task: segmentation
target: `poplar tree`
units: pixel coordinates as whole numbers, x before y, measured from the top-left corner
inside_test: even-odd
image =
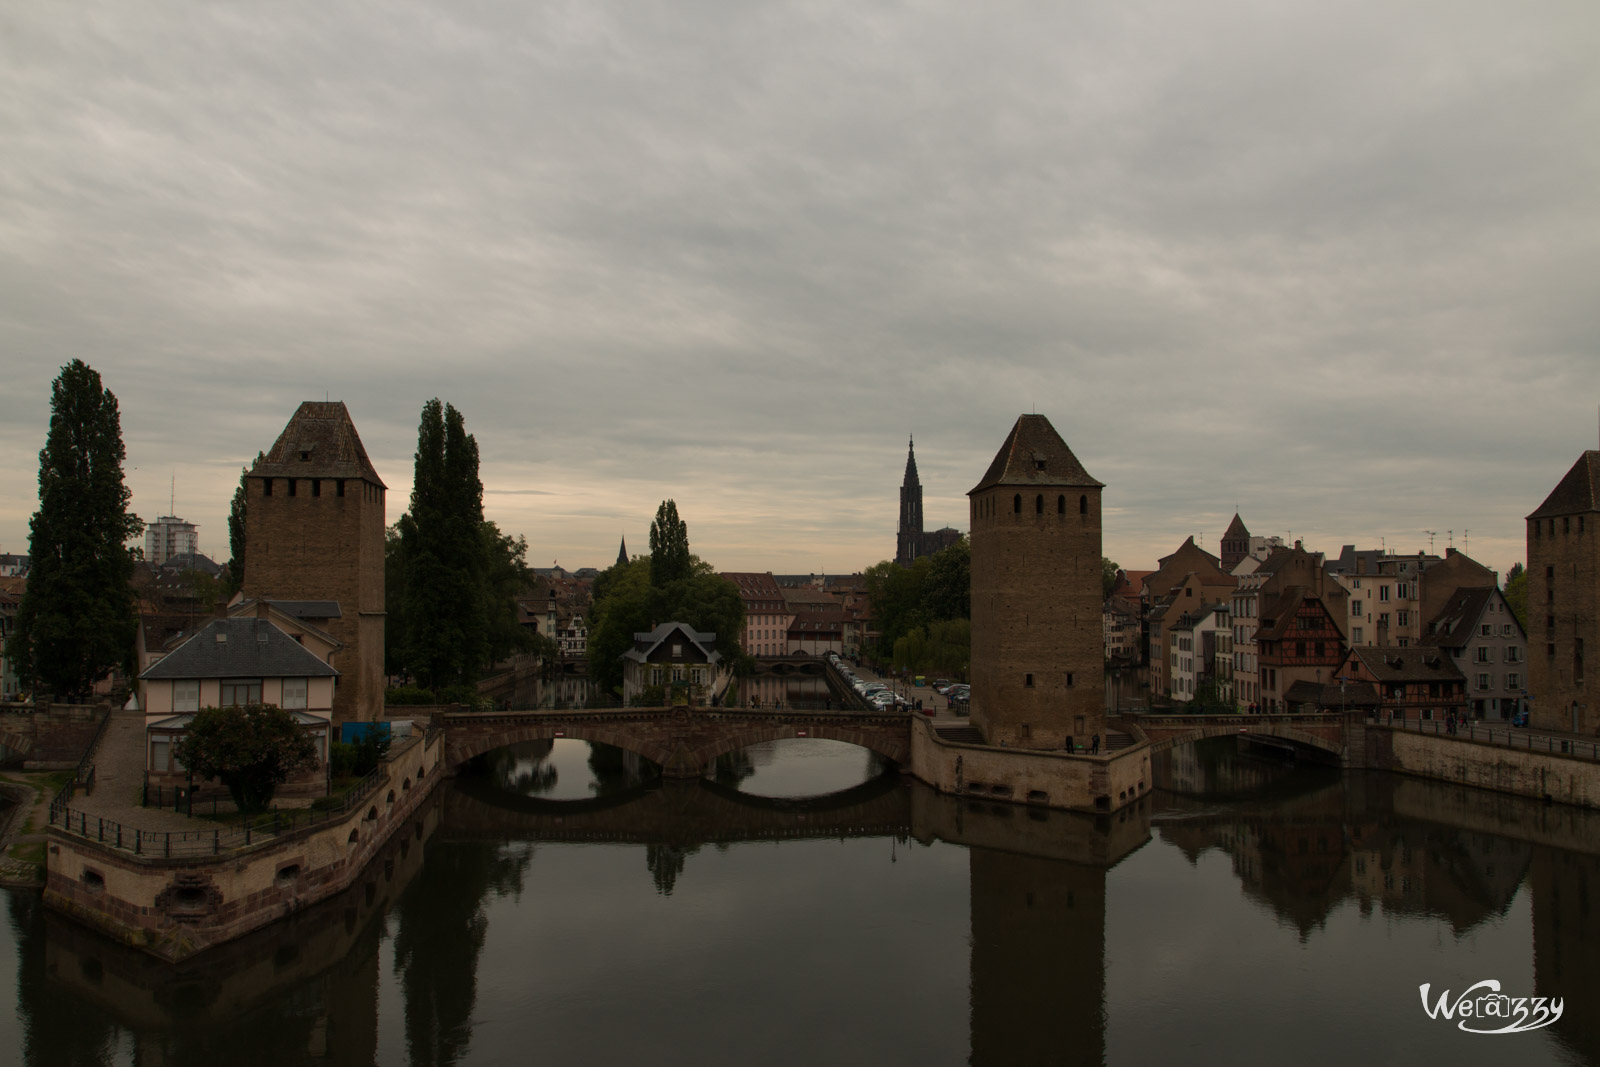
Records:
[[[680,518],[674,501],[668,498],[659,505],[657,515],[650,528],[650,584],[659,590],[673,582],[690,578],[694,572],[686,525]]]
[[[483,517],[478,448],[474,437],[465,431],[462,414],[435,398],[424,404],[420,424],[408,521],[399,523],[404,571],[405,664],[423,686],[431,688],[474,683],[488,659],[489,647],[485,589],[487,554],[482,529]]]
[[[39,453],[39,508],[30,521],[30,572],[8,651],[15,657],[19,678],[41,682],[58,697],[84,697],[116,667],[132,669],[137,622],[133,587],[134,556],[124,543],[141,532],[144,524],[127,509],[132,494],[124,484],[122,465],[125,456],[117,401],[94,370],[80,360],[71,361],[53,383],[50,424],[45,448]]]
[[[228,523],[231,557],[227,566],[227,591],[231,594],[240,590],[244,581],[247,545],[247,499],[246,484],[249,468],[241,468],[240,480],[231,501]],[[258,462],[264,457],[258,456]]]

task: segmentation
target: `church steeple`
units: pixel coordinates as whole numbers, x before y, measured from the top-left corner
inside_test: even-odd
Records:
[[[916,465],[914,450],[914,439],[908,439],[908,452],[904,478],[900,493],[900,512],[898,529],[896,562],[908,567],[916,557],[923,554],[923,534],[922,491]]]
[[[620,564],[627,564],[629,560],[628,554],[626,549],[625,536],[622,536],[617,563]]]

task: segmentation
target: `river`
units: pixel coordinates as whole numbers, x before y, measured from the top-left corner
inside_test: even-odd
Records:
[[[666,782],[629,754],[564,739],[499,750],[441,788],[415,823],[349,892],[278,927],[172,968],[43,912],[36,893],[10,892],[0,942],[0,993],[16,1006],[0,1020],[0,1056],[31,1065],[655,1063],[659,1064],[964,1064],[1593,1063],[1600,1057],[1591,889],[1600,873],[1600,815],[1384,775],[1350,775],[1247,758],[1227,740],[1173,750],[1157,768],[1158,792],[1128,811],[1096,818],[944,797],[883,770],[863,749],[801,739],[756,746],[721,763],[704,782]],[[1457,994],[1488,978],[1512,996],[1563,997],[1562,1018],[1527,1034],[1479,1036],[1424,1011],[1419,985]]]

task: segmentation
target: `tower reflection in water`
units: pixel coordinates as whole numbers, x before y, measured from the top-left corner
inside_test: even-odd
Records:
[[[891,777],[809,803],[760,800],[714,782],[671,782],[565,804],[509,794],[466,781],[450,784],[348,893],[258,935],[175,968],[35,910],[32,898],[13,894],[10,905],[18,951],[20,1048],[27,1063],[374,1063],[454,1063],[512,1052],[506,1047],[474,1049],[484,992],[478,981],[498,900],[543,909],[534,850],[540,842],[638,847],[638,876],[651,893],[683,895],[694,908],[700,850],[748,842],[889,837],[903,850],[941,842],[967,849],[968,1041],[973,1064],[1102,1063],[1108,1055],[1107,960],[1132,931],[1107,928],[1107,875],[1151,838],[1194,858],[1213,849],[1227,855],[1240,890],[1306,940],[1342,905],[1441,922],[1457,933],[1504,915],[1523,883],[1531,889],[1534,981],[1540,994],[1565,997],[1569,1008],[1555,1028],[1566,1046],[1585,1059],[1600,1059],[1593,1015],[1585,1010],[1600,975],[1592,945],[1591,891],[1600,872],[1600,816],[1385,776],[1323,776],[1244,765],[1229,755],[1179,749],[1156,773],[1165,791],[1114,817],[1086,817],[946,796]],[[882,1020],[879,1045],[928,1022],[914,1017]],[[528,959],[528,968],[559,968],[569,961]],[[607,1016],[627,1020],[628,1004],[612,1002]],[[828,975],[818,974],[819,1002],[826,1003]],[[760,1010],[816,1010],[781,1004]],[[882,898],[885,917],[900,905]]]

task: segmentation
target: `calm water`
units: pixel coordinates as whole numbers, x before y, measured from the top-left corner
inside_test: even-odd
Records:
[[[1600,1056],[1593,992],[1600,974],[1589,892],[1600,870],[1600,816],[1385,776],[1353,776],[1242,759],[1226,742],[1175,750],[1145,806],[1101,820],[942,797],[879,770],[863,751],[829,742],[789,741],[752,748],[699,782],[664,782],[626,754],[561,740],[499,751],[453,782],[350,892],[270,932],[171,969],[43,913],[34,894],[10,893],[0,944],[0,993],[16,1005],[0,1022],[0,1058],[31,1064],[594,1064],[1315,1063],[1591,1063]],[[1491,977],[1509,994],[1564,997],[1563,1019],[1534,1033],[1478,1037],[1423,1014],[1418,985],[1460,990]]]

